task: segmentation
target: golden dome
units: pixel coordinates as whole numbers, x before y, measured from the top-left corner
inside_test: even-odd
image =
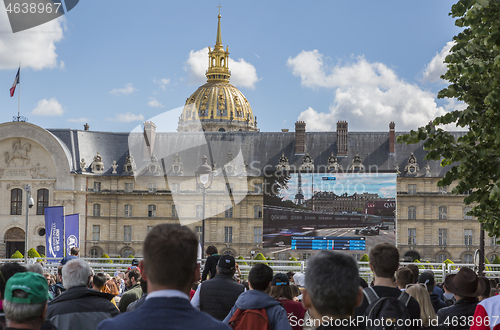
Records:
[[[206,70],[207,83],[197,89],[187,100],[180,118],[179,119],[178,132],[198,131],[202,129],[205,131],[257,131],[256,121],[249,103],[243,94],[235,87],[229,83],[231,73],[228,67],[229,54],[228,49],[224,50],[221,40],[220,17],[220,13],[218,16],[218,25],[216,43],[213,50],[209,47],[209,64],[207,72]]]

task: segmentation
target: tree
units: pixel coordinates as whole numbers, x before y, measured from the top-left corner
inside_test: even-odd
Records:
[[[492,263],[493,264],[500,264],[500,257],[497,255],[496,255]]]
[[[291,266],[299,266],[301,265],[300,262],[298,262],[289,264]],[[290,260],[291,261],[298,261],[295,257],[291,257]]]
[[[425,266],[421,265],[421,262],[417,259],[416,259],[412,262],[419,265],[416,266],[420,269],[425,269]]]
[[[13,259],[23,259],[24,257],[22,253],[17,250],[16,251],[11,257]]]
[[[360,259],[361,262],[368,262],[369,260],[369,256],[366,254],[364,254]]]
[[[240,256],[236,259],[238,260],[242,260],[244,261],[238,261],[238,263],[241,267],[241,265],[247,266],[248,265],[244,260],[244,257]]]
[[[266,260],[266,259],[262,253],[258,253],[254,258],[253,260]],[[267,261],[266,263],[263,263],[267,265],[268,265]]]
[[[111,260],[103,260],[98,262],[102,263],[113,263],[113,261]],[[100,257],[102,258],[106,258],[110,259],[110,257],[105,253]]]
[[[452,39],[455,43],[445,60],[448,70],[441,78],[447,80],[450,84],[438,93],[438,98],[455,98],[466,103],[467,108],[463,110],[456,110],[436,118],[429,124],[398,138],[398,142],[413,143],[424,141],[424,149],[429,151],[425,158],[427,160],[440,160],[442,166],[451,166],[444,177],[438,182],[438,186],[445,186],[457,181],[457,185],[451,193],[469,194],[464,200],[465,204],[474,206],[468,215],[476,216],[490,236],[500,236],[500,130],[500,111],[500,46],[500,21],[498,17],[500,2],[484,0],[461,0],[452,6],[450,15],[456,18],[455,25],[465,29]],[[436,125],[455,124],[459,127],[468,128],[468,132],[458,135],[436,127]]]
[[[131,254],[126,258],[132,259],[136,258]]]
[[[31,258],[41,258],[40,254],[33,248],[32,248],[28,250],[28,257]]]

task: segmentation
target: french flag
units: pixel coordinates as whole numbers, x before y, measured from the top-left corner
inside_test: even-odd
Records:
[[[13,84],[10,90],[10,96],[13,97],[17,84],[21,83],[20,82],[20,68],[19,68],[17,73]]]

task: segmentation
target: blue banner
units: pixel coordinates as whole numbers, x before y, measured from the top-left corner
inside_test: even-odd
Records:
[[[65,233],[66,251],[66,255],[69,255],[72,247],[79,247],[79,214],[74,214],[70,215],[65,215]]]
[[[63,242],[64,222],[64,211],[63,206],[58,206],[54,207],[45,207],[45,221],[46,235],[47,257],[52,258],[62,258],[64,251],[63,247],[64,241]]]

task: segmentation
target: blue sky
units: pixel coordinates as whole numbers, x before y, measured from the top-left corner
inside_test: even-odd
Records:
[[[293,129],[295,120],[305,120],[309,131],[335,130],[337,120],[347,120],[352,131],[386,131],[390,121],[395,121],[397,131],[414,129],[438,115],[461,106],[452,100],[436,100],[436,93],[447,84],[437,78],[446,70],[442,62],[453,36],[460,32],[448,14],[454,1],[442,0],[374,1],[254,1],[221,2],[222,44],[229,47],[231,82],[248,98],[261,131],[279,131],[283,128]],[[183,106],[186,100],[205,80],[204,73],[208,60],[204,48],[215,44],[219,1],[112,1],[85,0],[60,19],[26,31],[12,34],[4,8],[0,8],[0,84],[5,89],[0,95],[0,122],[10,121],[17,114],[18,96],[10,98],[8,92],[13,82],[19,61],[22,61],[21,112],[30,122],[46,128],[81,128],[88,121],[91,130],[129,132],[143,121]],[[170,120],[170,130],[175,130],[177,122]]]
[[[364,173],[354,174],[342,173],[327,175],[323,173],[316,173],[312,174],[301,174],[302,189],[305,199],[311,198],[313,191],[326,191],[333,192],[338,195],[346,193],[349,195],[356,193],[368,193],[377,194],[383,198],[396,198],[396,174],[392,173]],[[287,190],[283,191],[279,196],[293,201],[298,190],[298,174],[291,174],[291,178]],[[329,177],[335,177],[336,180],[326,181],[321,179],[326,176]]]

